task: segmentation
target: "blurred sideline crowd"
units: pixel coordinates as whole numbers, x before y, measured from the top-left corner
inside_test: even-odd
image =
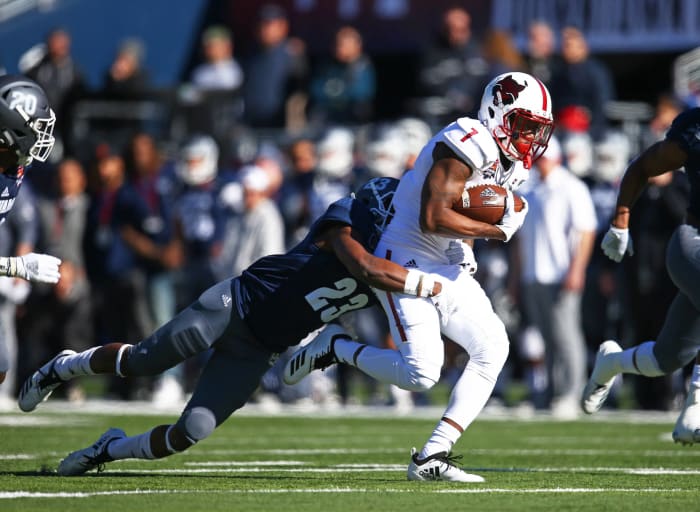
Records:
[[[456,118],[475,115],[485,84],[497,73],[525,70],[541,79],[550,89],[555,110],[556,135],[521,192],[530,202],[529,217],[512,243],[478,240],[475,245],[478,278],[510,331],[511,353],[493,399],[572,418],[594,354],[601,341],[654,339],[675,291],[663,265],[666,240],[685,213],[689,187],[683,172],[663,174],[645,191],[631,221],[636,255],[617,266],[600,253],[599,242],[609,224],[619,180],[634,152],[663,137],[673,118],[688,105],[681,99],[665,93],[636,130],[623,130],[605,111],[617,95],[610,70],[589,52],[585,35],[574,26],[555,31],[544,22],[532,23],[526,52],[520,52],[507,32],[489,31],[477,39],[472,33],[469,13],[460,7],[444,11],[440,33],[421,57],[413,88],[421,94],[398,119],[377,119],[373,107],[380,101],[371,54],[364,53],[362,34],[351,26],[339,27],[327,56],[311,65],[303,41],[293,37],[285,10],[271,4],[261,7],[257,21],[257,50],[239,58],[233,34],[224,25],[206,27],[201,38],[201,59],[176,91],[154,91],[142,63],[145,49],[138,40],[123,41],[98,90],[89,90],[71,53],[71,33],[59,28],[47,35],[44,52],[23,58],[22,71],[43,86],[56,112],[59,142],[51,162],[35,164],[29,171],[16,206],[0,230],[0,254],[49,253],[62,259],[61,280],[55,287],[2,278],[0,282],[0,333],[14,349],[16,366],[0,389],[0,407],[13,401],[17,384],[62,348],[78,350],[109,341],[136,342],[172,317],[214,282],[238,274],[257,258],[293,247],[327,206],[374,176],[401,177],[436,130]],[[284,386],[279,374],[284,358],[266,374],[257,397],[259,401],[326,404],[365,403],[391,405],[405,409],[430,402],[430,397],[384,387],[346,366],[315,373],[295,387]],[[156,406],[182,402],[203,361],[175,368],[154,380],[110,379],[99,392],[110,398],[152,400]],[[684,374],[660,378],[626,377],[634,408],[665,410],[676,408],[684,393]],[[370,309],[342,318],[346,326],[361,339],[379,346],[392,346],[383,311]],[[458,377],[467,356],[446,339],[447,362],[443,377],[447,385]],[[85,381],[73,381],[59,390],[68,400],[85,400]],[[515,397],[509,390],[515,382],[523,391]]]

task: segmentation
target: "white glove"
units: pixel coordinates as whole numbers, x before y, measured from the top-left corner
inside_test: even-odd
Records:
[[[49,283],[56,283],[60,278],[59,265],[62,263],[60,259],[50,255],[34,253],[29,253],[17,258],[17,271],[16,275],[29,281]]]
[[[449,243],[448,247],[445,251],[449,265],[459,265],[471,275],[475,273],[477,269],[477,263],[475,259],[474,253],[471,247],[463,241],[454,240]]]
[[[433,296],[429,298],[433,303],[438,311],[441,328],[444,328],[447,324],[453,313],[457,310],[458,304],[456,297],[451,293],[449,288],[444,279],[441,280],[442,290],[440,294]]]
[[[512,190],[507,191],[505,210],[504,215],[500,222],[496,225],[506,236],[505,242],[508,242],[522,225],[525,219],[528,209],[528,205],[526,200],[522,197],[523,207],[520,212],[515,212],[515,203]]]
[[[634,253],[632,241],[628,229],[622,229],[611,225],[609,229],[606,233],[601,243],[601,247],[605,255],[616,262],[620,262],[627,251],[631,257]]]

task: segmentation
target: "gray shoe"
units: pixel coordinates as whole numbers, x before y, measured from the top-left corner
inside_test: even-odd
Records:
[[[114,459],[108,455],[107,447],[112,441],[126,437],[125,431],[117,428],[110,428],[90,447],[70,453],[67,457],[60,462],[57,470],[59,475],[64,476],[72,476],[81,475],[91,470],[96,468],[101,471],[105,463],[110,462]]]
[[[67,356],[77,354],[72,350],[64,350],[44,365],[25,381],[20,391],[18,402],[19,408],[25,412],[30,412],[34,410],[38,404],[46,400],[54,390],[65,381],[58,376],[54,369],[55,363],[60,359]]]

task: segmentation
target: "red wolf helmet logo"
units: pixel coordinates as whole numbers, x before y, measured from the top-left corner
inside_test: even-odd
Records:
[[[492,89],[493,103],[495,106],[502,105],[511,105],[518,97],[520,92],[526,88],[526,85],[519,85],[512,76],[508,75],[495,83]]]

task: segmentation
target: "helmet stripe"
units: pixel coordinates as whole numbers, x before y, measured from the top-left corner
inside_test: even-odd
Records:
[[[542,108],[545,112],[548,108],[547,91],[544,85],[539,79],[535,78],[540,87],[543,99]]]

